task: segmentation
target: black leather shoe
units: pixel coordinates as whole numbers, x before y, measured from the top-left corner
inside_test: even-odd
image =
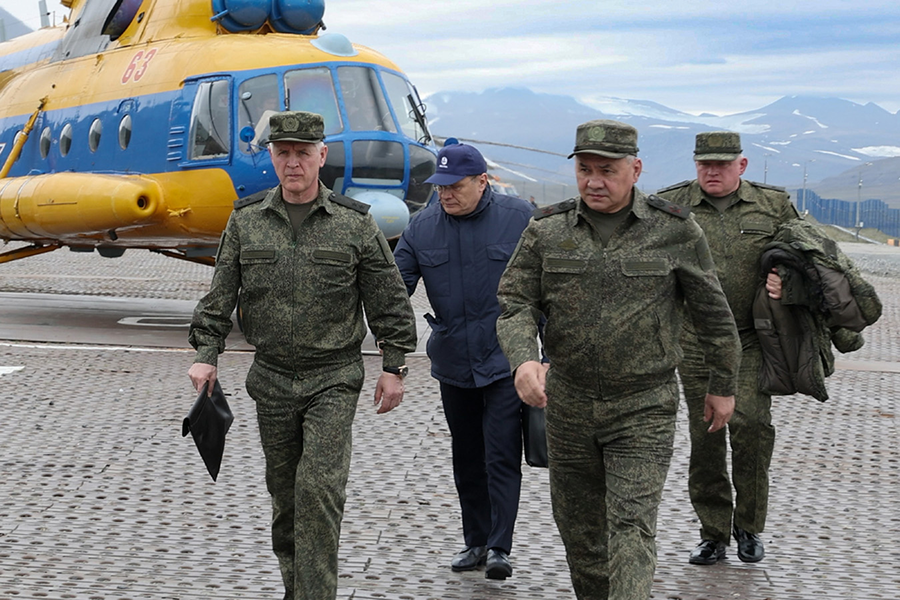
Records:
[[[758,535],[750,533],[740,528],[735,526],[733,530],[733,535],[738,544],[737,553],[738,557],[741,561],[751,563],[761,561],[765,555],[764,546]]]
[[[491,549],[487,551],[485,577],[489,579],[504,580],[512,575],[512,568],[508,558],[508,554],[502,550],[496,549]]]
[[[485,563],[486,555],[486,546],[478,546],[476,547],[467,547],[456,555],[451,562],[451,569],[456,572],[473,570]]]
[[[723,542],[719,542],[712,540],[702,540],[700,544],[691,552],[689,559],[689,564],[706,565],[710,565],[714,564],[719,560],[724,559],[726,555],[726,544]]]

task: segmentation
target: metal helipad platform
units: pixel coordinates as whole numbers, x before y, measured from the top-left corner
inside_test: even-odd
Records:
[[[195,397],[186,373],[193,354],[183,350],[70,345],[7,341],[0,348],[0,600],[36,599],[119,600],[281,599],[283,594],[275,559],[269,548],[269,499],[265,487],[253,404],[242,387],[252,356],[239,350],[222,355],[220,376],[235,416],[218,482],[212,483],[189,438],[181,438],[181,421]],[[768,554],[760,564],[742,564],[729,548],[729,559],[709,568],[689,565],[686,557],[697,541],[699,527],[687,496],[687,425],[680,415],[676,450],[660,513],[654,599],[900,599],[900,449],[898,422],[900,407],[900,280],[871,276],[886,306],[883,318],[866,332],[867,345],[859,352],[840,357],[839,369],[827,382],[831,397],[825,404],[802,396],[778,397],[774,403],[777,444],[772,473],[769,523],[762,536]],[[380,359],[366,357],[367,377],[354,428],[354,452],[342,538],[338,597],[343,600],[574,599],[564,554],[551,514],[546,471],[526,467],[512,558],[514,576],[506,581],[486,581],[483,572],[452,573],[448,562],[463,545],[450,463],[450,438],[426,358],[411,358],[407,397],[398,410],[378,416],[370,404]]]

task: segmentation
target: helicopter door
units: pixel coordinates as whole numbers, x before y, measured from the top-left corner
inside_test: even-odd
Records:
[[[227,161],[230,155],[232,145],[231,126],[231,105],[230,80],[226,79],[202,80],[197,85],[197,90],[192,108],[188,141],[188,161]]]

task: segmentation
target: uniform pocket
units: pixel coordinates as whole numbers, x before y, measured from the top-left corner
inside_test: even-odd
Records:
[[[254,300],[278,288],[281,277],[277,265],[279,253],[274,246],[249,246],[241,248],[239,260],[241,267],[241,284],[243,289],[242,296],[247,297],[248,301],[244,309],[249,313]]]
[[[438,249],[419,250],[418,257],[420,265],[426,267],[437,267],[446,263],[449,261],[449,248],[438,248]]]
[[[277,258],[277,253],[275,247],[261,247],[249,246],[241,249],[240,256],[240,265],[263,264],[270,264],[276,262]]]
[[[429,296],[440,297],[446,297],[450,295],[450,289],[449,248],[434,248],[418,251],[417,256],[426,290]]]
[[[564,257],[546,256],[543,260],[543,271],[550,273],[573,274],[581,274],[587,269],[588,261],[585,259]]]
[[[664,276],[668,274],[670,270],[668,261],[661,259],[651,259],[649,260],[628,260],[622,261],[621,265],[622,273],[627,276],[634,277],[643,277]]]
[[[323,294],[338,292],[342,293],[356,281],[356,267],[353,253],[346,249],[336,248],[314,248],[310,255],[311,270],[308,283],[312,284]]]
[[[312,253],[312,261],[315,263],[320,264],[344,266],[351,263],[353,258],[352,254],[348,252],[328,249],[315,249]]]
[[[775,229],[774,225],[771,221],[767,221],[756,219],[745,219],[740,222],[740,229],[742,234],[773,235]]]
[[[491,260],[502,261],[504,264],[508,262],[518,243],[506,243],[502,244],[486,245],[486,257]]]

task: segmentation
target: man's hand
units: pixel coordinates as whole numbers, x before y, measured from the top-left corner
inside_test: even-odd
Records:
[[[404,385],[403,380],[400,376],[389,373],[382,373],[377,383],[374,398],[374,404],[378,407],[377,414],[383,414],[397,407],[401,403],[404,392]]]
[[[776,300],[782,299],[782,281],[777,272],[777,269],[773,267],[772,272],[767,275],[766,283],[765,285],[769,298]]]
[[[549,368],[549,364],[543,364],[536,361],[527,361],[519,366],[516,370],[514,381],[517,392],[521,400],[530,405],[539,408],[545,408],[548,400],[545,391],[546,374]]]
[[[711,433],[722,429],[729,421],[734,411],[735,405],[735,400],[734,396],[719,396],[707,394],[705,399],[704,416],[704,422],[712,422],[707,431]]]
[[[194,363],[190,368],[188,374],[194,386],[196,391],[200,391],[205,383],[209,383],[207,390],[208,396],[212,395],[215,382],[217,378],[217,367],[203,363]]]

